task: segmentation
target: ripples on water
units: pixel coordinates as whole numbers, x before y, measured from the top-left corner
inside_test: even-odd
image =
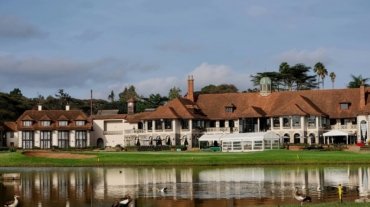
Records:
[[[344,200],[352,201],[361,197],[366,199],[369,189],[368,175],[370,171],[370,167],[353,167],[348,166],[344,167],[214,167],[187,167],[167,168],[145,167],[119,168],[4,168],[0,170],[2,176],[16,175],[16,180],[0,180],[0,206],[16,194],[21,196],[21,206],[50,206],[54,207],[79,206],[111,206],[114,200],[128,194],[135,198],[135,206],[216,206],[275,206],[283,204],[298,204],[293,195],[294,187],[299,187],[300,191],[311,196],[314,203],[320,203],[338,200],[337,187],[340,182],[344,187]],[[165,193],[157,190],[166,186],[169,190]]]

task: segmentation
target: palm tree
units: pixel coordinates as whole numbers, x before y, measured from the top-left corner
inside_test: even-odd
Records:
[[[330,76],[332,83],[332,89],[334,89],[334,84],[336,76],[337,75],[333,72],[331,72],[329,76]]]
[[[357,76],[351,75],[352,79],[348,84],[347,88],[358,88],[362,85],[363,85],[366,87],[370,85],[366,83],[369,79],[370,78],[363,78],[362,75]]]
[[[314,71],[322,81],[322,88],[324,88],[324,79],[327,74],[328,76],[328,72],[324,65],[325,64],[320,63],[322,62],[317,62],[319,63],[316,63],[314,67]]]

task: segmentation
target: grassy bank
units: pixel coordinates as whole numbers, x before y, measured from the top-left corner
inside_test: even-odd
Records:
[[[78,152],[81,154],[95,155],[97,157],[84,159],[61,159],[38,157],[30,157],[25,155],[20,152],[0,152],[0,166],[88,166],[137,166],[144,165],[161,166],[168,165],[166,166],[197,165],[257,165],[303,165],[308,164],[312,165],[321,164],[370,164],[370,153],[360,153],[340,151],[299,151],[277,150],[272,151],[240,153],[200,152]]]
[[[341,203],[337,202],[331,202],[333,203],[329,203],[315,204],[305,203],[304,206],[317,207],[366,207],[370,206],[370,203],[364,203],[346,202]],[[296,207],[300,205],[298,205],[284,205],[281,207]]]

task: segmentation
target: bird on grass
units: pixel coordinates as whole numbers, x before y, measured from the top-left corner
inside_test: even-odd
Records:
[[[4,207],[16,207],[18,205],[19,201],[18,200],[19,196],[15,195],[14,196],[14,200],[8,201],[5,203]]]
[[[296,187],[294,193],[294,198],[299,201],[300,201],[301,205],[302,206],[304,202],[311,202],[312,200],[310,196],[304,195],[298,192],[298,187]]]

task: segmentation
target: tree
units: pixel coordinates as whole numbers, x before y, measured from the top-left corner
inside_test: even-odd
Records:
[[[142,97],[141,99],[142,99],[144,103],[144,107],[147,108],[157,108],[157,107],[165,104],[168,100],[168,98],[159,94],[152,94],[147,98]]]
[[[206,94],[224,93],[234,93],[238,92],[238,90],[235,85],[231,84],[222,84],[217,86],[212,84],[206,86],[201,89],[201,93]]]
[[[284,62],[280,64],[279,69],[279,73],[280,79],[284,84],[284,85],[287,89],[291,91],[293,86],[294,80],[293,70],[287,62]]]
[[[336,76],[337,75],[333,72],[332,71],[329,75],[331,79],[332,83],[332,89],[334,89],[334,84]]]
[[[71,102],[71,97],[68,93],[64,92],[64,89],[59,89],[57,94],[54,95],[58,98],[59,98],[59,100],[61,107],[65,106],[65,105],[69,104],[70,100]]]
[[[366,83],[369,79],[370,78],[363,78],[362,75],[357,76],[351,75],[352,79],[348,84],[347,88],[358,88],[362,85],[363,85],[366,87],[370,85]]]
[[[295,89],[298,90],[304,90],[311,89],[316,87],[316,79],[314,75],[309,75],[307,74],[310,70],[312,68],[303,64],[297,64],[292,67],[291,66],[289,71],[292,85],[292,90],[295,83]]]
[[[265,77],[269,77],[271,80],[271,90],[280,90],[280,85],[281,89],[290,90],[302,90],[311,89],[316,87],[316,76],[307,74],[310,72],[311,67],[307,66],[303,64],[297,64],[291,67],[288,63],[284,62],[279,65],[279,72],[268,72],[258,73],[255,75],[251,75],[252,81],[255,86],[259,86],[261,78]]]
[[[135,98],[134,99],[138,98],[138,93],[137,95],[136,90],[134,86],[132,85],[128,86],[130,87],[125,87],[123,91],[124,92],[119,93],[120,100],[125,103],[126,102],[131,98]]]
[[[254,86],[259,86],[261,78],[265,77],[269,77],[271,80],[271,84],[272,90],[276,90],[279,91],[279,85],[281,85],[281,77],[279,72],[264,72],[260,73],[255,74],[257,75],[253,75],[249,76],[253,79],[250,80],[252,81]],[[247,91],[251,92],[255,91],[255,89],[248,89]]]
[[[171,100],[176,98],[181,97],[181,89],[175,86],[169,90],[168,99]]]
[[[112,103],[113,103],[115,99],[115,95],[113,89],[110,94],[109,93],[108,98],[111,102]]]
[[[22,97],[23,95],[20,89],[18,88],[14,88],[13,90],[9,92],[9,95],[14,96]]]
[[[316,63],[314,67],[314,72],[319,76],[317,77],[321,78],[322,84],[322,88],[324,88],[324,80],[326,75],[328,75],[328,72],[324,65],[324,64],[321,63],[321,62],[317,62],[319,63]],[[318,80],[319,82],[319,79]]]

